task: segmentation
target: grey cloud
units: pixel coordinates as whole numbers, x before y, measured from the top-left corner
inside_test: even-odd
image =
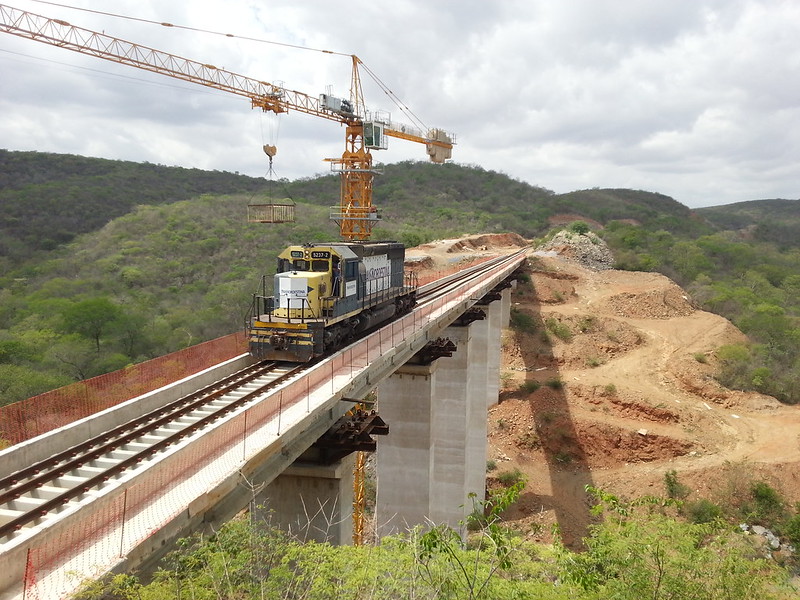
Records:
[[[425,123],[458,133],[455,161],[476,164],[558,191],[597,186],[625,186],[663,192],[689,205],[732,202],[768,196],[796,197],[800,170],[800,139],[797,133],[800,51],[795,39],[800,23],[800,4],[773,0],[677,0],[467,1],[398,0],[390,4],[353,0],[349,3],[231,0],[222,13],[217,2],[170,3],[125,0],[112,10],[137,16],[355,54]],[[9,118],[0,123],[0,138],[8,148],[103,154],[111,157],[264,174],[264,159],[250,149],[260,147],[267,117],[252,114],[245,100],[58,50],[40,51],[37,44],[0,34],[0,64],[4,77],[0,104]],[[332,83],[337,94],[348,95],[349,59],[229,38],[136,24],[72,12],[67,20],[261,79],[276,81],[314,96]],[[322,158],[342,152],[341,131],[333,124],[291,113],[281,118],[278,163],[287,178],[306,176],[326,171]],[[362,71],[368,107],[391,110],[394,119],[407,121]],[[390,150],[375,157],[382,162],[425,157],[413,143],[393,142]],[[40,57],[24,60],[2,49]],[[37,4],[35,12],[50,12]]]

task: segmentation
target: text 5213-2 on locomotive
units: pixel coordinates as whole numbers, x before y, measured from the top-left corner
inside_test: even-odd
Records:
[[[255,295],[247,325],[250,353],[258,359],[305,362],[348,343],[361,333],[383,322],[408,312],[416,304],[416,284],[404,272],[405,247],[400,242],[337,242],[290,246],[279,255],[272,296],[266,296],[266,276],[262,281],[262,293]]]

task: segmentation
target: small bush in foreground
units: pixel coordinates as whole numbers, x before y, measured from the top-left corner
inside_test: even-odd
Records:
[[[548,330],[561,340],[567,342],[571,341],[573,335],[568,325],[560,322],[554,318],[548,318],[545,323]]]
[[[532,393],[536,391],[541,387],[541,383],[536,380],[527,380],[520,385],[520,391],[527,393]]]
[[[504,471],[498,474],[497,477],[498,481],[505,486],[511,486],[516,484],[524,480],[524,476],[521,471],[517,468],[510,471]]]
[[[534,332],[536,328],[535,323],[535,319],[531,315],[516,308],[512,308],[510,314],[511,327],[519,331],[530,333]]]

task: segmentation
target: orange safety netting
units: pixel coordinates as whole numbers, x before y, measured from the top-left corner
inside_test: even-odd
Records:
[[[23,401],[0,407],[0,448],[16,444],[111,407],[190,375],[247,351],[247,344],[244,332],[237,332],[232,334],[193,346],[180,351],[38,395]],[[419,285],[423,285],[464,269],[464,263],[449,268],[417,274]],[[478,264],[489,259],[484,258],[471,263]]]
[[[244,332],[237,332],[232,334],[203,343],[117,371],[82,381],[14,403],[0,407],[0,444],[13,445],[60,427],[166,385],[248,351]]]
[[[202,513],[216,486],[259,456],[264,448],[280,439],[287,429],[302,419],[303,411],[297,412],[296,407],[305,405],[305,414],[312,412],[312,397],[318,403],[347,389],[361,370],[415,336],[421,337],[425,324],[463,311],[465,299],[486,293],[479,281],[464,289],[456,290],[385,326],[286,384],[280,390],[209,428],[203,436],[171,451],[147,468],[147,474],[136,477],[95,501],[92,510],[78,512],[63,530],[28,548],[21,583],[23,597],[31,600],[68,598],[85,581],[95,578],[150,539],[157,540],[158,531],[183,513]],[[160,379],[166,364],[177,364],[181,360],[177,356],[194,350],[212,365],[225,359],[223,348],[228,348],[229,359],[241,354],[246,338],[240,333],[163,357],[164,362],[154,366],[154,376]],[[195,370],[202,370],[201,359],[195,358]],[[495,273],[508,268],[497,267]],[[369,382],[368,374],[361,383]],[[191,503],[192,497],[202,501]]]

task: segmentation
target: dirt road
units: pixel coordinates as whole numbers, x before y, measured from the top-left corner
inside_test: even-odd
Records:
[[[782,405],[771,397],[725,389],[714,380],[716,348],[745,340],[744,335],[722,317],[696,309],[685,291],[660,274],[609,270],[593,271],[559,257],[531,257],[532,282],[518,286],[512,297],[513,309],[530,329],[511,328],[504,332],[501,402],[489,409],[490,476],[518,469],[529,479],[524,495],[508,516],[530,538],[548,541],[552,523],[558,523],[567,543],[577,543],[590,521],[586,484],[631,499],[647,494],[665,495],[664,474],[675,469],[681,482],[692,490],[689,500],[703,497],[722,503],[744,479],[761,478],[780,491],[791,504],[800,500],[800,408]],[[503,251],[520,242],[517,238],[481,236],[481,244],[441,242],[420,250],[439,264],[453,263],[460,253]]]

